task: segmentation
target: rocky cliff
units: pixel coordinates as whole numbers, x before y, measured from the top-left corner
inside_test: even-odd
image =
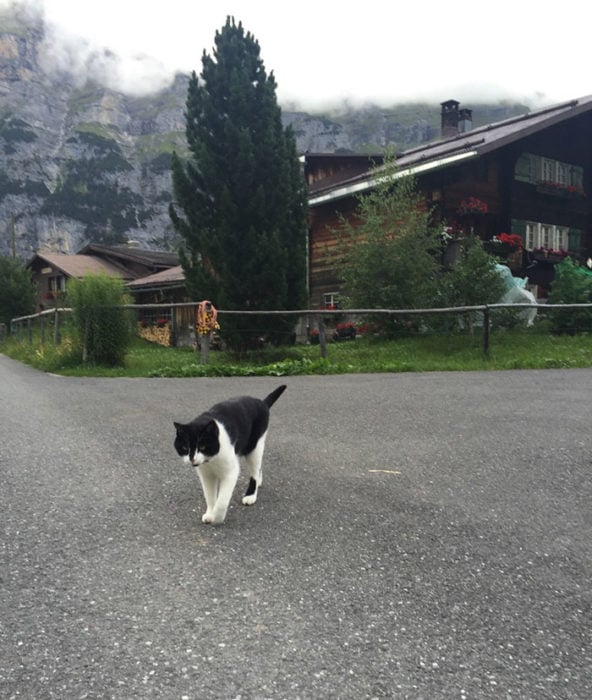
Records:
[[[56,64],[49,49],[42,18],[16,4],[10,9],[0,9],[0,254],[14,253],[26,260],[36,251],[75,252],[88,242],[113,243],[136,239],[144,248],[173,249],[177,242],[167,212],[171,200],[170,157],[173,150],[183,154],[186,150],[183,115],[188,76],[178,75],[166,90],[144,97],[133,97],[104,86],[96,70],[82,78]],[[404,108],[387,110],[375,107],[354,110],[347,108],[325,115],[311,115],[303,112],[283,111],[283,122],[292,124],[300,151],[322,152],[376,150],[391,142],[399,148],[429,141],[438,135],[439,105],[409,105]],[[498,119],[516,112],[516,106],[506,106]]]

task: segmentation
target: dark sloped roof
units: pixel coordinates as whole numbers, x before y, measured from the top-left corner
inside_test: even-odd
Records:
[[[446,167],[466,159],[475,158],[578,115],[592,110],[592,95],[541,109],[481,127],[419,147],[407,150],[397,155],[397,163],[402,172],[414,171],[417,175],[424,171]],[[320,180],[309,191],[309,205],[313,205],[358,193],[370,188],[376,183],[377,170],[348,179],[343,179],[338,183]]]
[[[123,260],[128,260],[150,266],[164,269],[178,265],[178,254],[169,252],[149,250],[126,245],[114,246],[105,246],[98,244],[88,244],[78,252],[80,254],[93,255],[91,254],[106,255]]]

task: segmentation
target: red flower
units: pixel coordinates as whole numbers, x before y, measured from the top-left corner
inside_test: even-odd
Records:
[[[508,234],[504,232],[493,239],[519,249],[523,247],[523,241],[521,236],[517,234]]]
[[[458,213],[462,215],[475,214],[486,214],[488,211],[488,205],[484,202],[475,197],[471,196],[466,198],[461,201]]]

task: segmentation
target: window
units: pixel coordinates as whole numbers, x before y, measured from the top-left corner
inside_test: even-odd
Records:
[[[65,292],[66,288],[66,281],[65,276],[61,275],[59,276],[54,276],[49,278],[49,290],[55,292]]]
[[[336,292],[323,293],[323,300],[324,308],[329,309],[339,309],[340,307],[339,293]]]
[[[570,230],[568,227],[534,222],[524,222],[525,237],[524,235],[525,247],[528,250],[534,250],[539,248],[543,248],[551,250],[566,250],[579,251],[579,236],[580,232],[574,229]]]
[[[544,158],[542,161],[542,175],[541,179],[546,182],[556,182],[556,162],[552,160]]]
[[[569,230],[564,227],[555,227],[553,245],[552,247],[556,250],[568,250],[569,246]]]
[[[569,176],[569,169],[567,165],[561,162],[557,162],[556,167],[556,182],[561,185],[566,187],[571,184]]]
[[[569,188],[574,188],[578,192],[583,193],[583,166],[568,163],[525,152],[518,157],[514,170],[514,179],[535,184],[541,182],[558,186],[558,194]]]
[[[537,224],[531,223],[526,223],[525,232],[525,248],[528,250],[532,250],[536,247],[537,237]]]

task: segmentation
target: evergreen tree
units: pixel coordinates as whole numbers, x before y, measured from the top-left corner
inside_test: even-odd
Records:
[[[35,305],[35,289],[31,279],[30,272],[15,258],[0,256],[0,323],[10,324],[10,319],[33,313]]]
[[[221,31],[216,32],[213,57],[204,52],[200,80],[194,71],[190,79],[186,107],[186,134],[191,155],[186,163],[173,154],[172,173],[175,200],[183,215],[171,205],[171,220],[185,243],[180,253],[189,292],[195,300],[208,298],[219,308],[229,310],[296,309],[305,304],[306,234],[306,191],[297,156],[295,139],[290,128],[283,129],[273,73],[267,75],[256,39],[230,16]],[[254,323],[247,317],[224,317],[222,332],[228,338],[231,327],[241,332]],[[266,320],[267,331],[274,324]]]

